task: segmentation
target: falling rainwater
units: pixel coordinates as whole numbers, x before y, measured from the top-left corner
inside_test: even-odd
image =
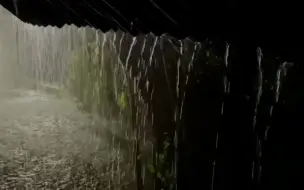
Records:
[[[227,76],[227,72],[229,64],[229,59],[228,61],[229,55],[229,51],[230,45],[228,44],[226,44],[226,49],[224,57],[225,58],[224,62],[225,68],[225,73],[223,77],[223,81],[224,95],[227,96],[229,94],[230,90],[230,82],[228,80]],[[211,190],[215,189],[214,188],[214,181],[216,165],[216,159],[214,159],[213,164],[212,173]],[[218,150],[219,138],[219,132],[216,133],[215,144],[215,148],[216,152]],[[221,105],[221,115],[223,118],[224,114],[224,111],[225,101],[223,101]]]
[[[122,161],[127,163],[127,157],[122,160],[121,142],[115,137],[122,135],[123,131],[121,126],[125,126],[124,130],[129,131],[126,122],[119,123],[114,121],[121,118],[112,118],[104,119],[102,115],[98,117],[93,117],[94,121],[92,125],[87,122],[86,114],[77,113],[65,113],[66,110],[72,109],[73,105],[80,101],[83,105],[77,108],[90,112],[94,104],[102,105],[103,107],[100,114],[112,115],[107,113],[114,109],[110,102],[106,102],[108,98],[108,92],[104,92],[98,89],[105,86],[109,89],[111,84],[108,71],[103,71],[104,68],[108,70],[111,60],[109,38],[113,32],[104,33],[88,28],[77,28],[74,26],[65,26],[61,29],[53,27],[40,27],[20,22],[17,18],[0,9],[0,16],[1,24],[6,25],[0,32],[0,69],[1,99],[3,92],[10,93],[15,93],[20,92],[20,96],[27,96],[22,98],[14,99],[8,97],[7,104],[0,99],[1,108],[0,115],[1,121],[3,115],[2,110],[7,105],[12,105],[6,111],[15,110],[14,106],[19,104],[21,113],[25,106],[29,106],[34,109],[28,109],[33,116],[41,114],[40,111],[50,114],[48,110],[53,111],[59,114],[61,119],[68,119],[62,117],[75,117],[75,119],[68,122],[75,122],[75,124],[68,123],[65,127],[73,127],[70,131],[80,130],[73,135],[82,135],[82,137],[75,139],[66,132],[67,137],[57,137],[64,143],[75,140],[81,141],[85,144],[73,143],[77,146],[74,154],[80,156],[79,149],[89,146],[95,146],[100,139],[105,137],[110,140],[98,145],[97,152],[92,152],[85,155],[88,150],[95,150],[95,147],[88,147],[87,150],[82,150],[84,156],[79,158],[84,164],[86,159],[89,168],[90,161],[85,158],[91,155],[94,167],[100,167],[97,171],[98,175],[105,176],[96,178],[88,176],[86,180],[93,185],[98,185],[100,190],[102,185],[119,189],[128,181],[130,181],[129,174],[132,170],[132,166],[125,165],[121,165]],[[44,99],[31,98],[33,93],[21,93],[23,91],[30,91],[35,90]],[[90,135],[90,132],[81,132],[82,125],[87,125],[89,130],[94,133],[93,137],[88,138],[84,135]],[[72,98],[68,95],[61,95],[65,90],[66,87],[72,95],[78,100],[70,105]],[[0,188],[4,187],[6,178],[2,178],[2,173],[0,178],[1,182]],[[34,185],[33,188],[43,188],[26,181],[23,185]],[[126,138],[123,148],[130,144]],[[117,88],[121,88],[120,80],[117,80]],[[5,92],[12,88],[19,88],[11,92]],[[99,153],[106,154],[107,156],[100,157]],[[0,173],[2,170],[2,162],[0,162]],[[45,93],[50,94],[51,98],[43,94]],[[29,118],[27,122],[35,122]],[[41,133],[40,128],[34,130]],[[18,137],[12,137],[9,141],[13,140]],[[53,100],[55,94],[58,100]],[[15,116],[18,117],[18,112],[15,111]],[[59,107],[60,104],[65,105],[65,107]],[[3,139],[1,137],[0,142],[0,147]],[[36,144],[49,143],[47,142],[41,142]],[[122,136],[118,138],[124,139],[126,137]],[[5,152],[0,153],[1,158]],[[62,169],[62,173],[68,170]],[[12,185],[8,188],[15,188]],[[11,80],[16,82],[11,84]],[[20,122],[17,117],[16,122]],[[103,164],[99,166],[98,162]],[[110,171],[108,174],[104,171]],[[84,169],[80,168],[79,172]],[[23,117],[27,117],[25,113]],[[49,135],[53,135],[50,131]],[[95,145],[92,141],[96,141]],[[68,151],[72,151],[71,147]],[[97,156],[99,160],[95,160]],[[110,178],[106,178],[109,174]],[[80,189],[81,184],[78,184]],[[102,136],[98,135],[104,133]]]
[[[226,45],[226,53],[220,58],[208,49],[205,42],[194,42],[188,39],[176,39],[166,34],[159,36],[152,34],[132,36],[128,33],[109,31],[105,33],[88,27],[82,28],[66,25],[61,28],[51,27],[39,27],[24,23],[0,8],[0,22],[6,27],[0,28],[0,119],[6,117],[5,124],[12,128],[24,124],[23,128],[33,127],[36,136],[42,136],[47,134],[36,127],[42,125],[43,130],[67,128],[62,134],[62,138],[56,137],[49,138],[59,142],[64,141],[67,145],[64,160],[71,154],[89,153],[68,161],[61,160],[60,163],[69,162],[69,173],[63,179],[72,181],[72,176],[81,176],[77,183],[83,180],[92,184],[99,183],[99,189],[121,189],[127,186],[131,189],[146,190],[161,188],[180,189],[181,176],[191,174],[189,165],[207,166],[203,168],[193,168],[206,177],[197,182],[193,179],[186,179],[188,185],[201,183],[204,188],[217,189],[217,181],[221,181],[221,172],[230,162],[222,164],[216,155],[223,150],[231,150],[224,144],[229,137],[218,128],[217,119],[225,121],[233,109],[242,103],[229,100],[239,96],[237,89],[230,89],[230,82],[234,80],[227,71],[234,67],[230,52],[230,46]],[[257,132],[260,119],[260,110],[267,85],[264,81],[266,76],[262,62],[262,51],[259,47],[257,54],[255,97],[250,99],[253,106],[252,113],[247,125],[241,127],[250,129],[250,138],[254,135],[255,155],[246,163],[249,167],[252,161],[251,176],[247,179],[261,184],[262,166],[262,147],[267,138],[270,126],[268,126],[263,137]],[[276,71],[276,81],[273,93],[274,104],[269,107],[270,117],[273,117],[273,110],[281,98],[282,82],[291,64],[284,61]],[[11,115],[10,110],[24,115],[9,125]],[[77,168],[70,165],[78,159],[87,164]],[[202,163],[191,163],[193,158],[206,158]],[[94,132],[88,139],[83,138],[90,129]],[[192,124],[193,119],[205,125]],[[23,96],[16,98],[1,93]],[[82,132],[76,132],[76,128],[81,126]],[[229,124],[223,123],[223,128],[229,128]],[[188,152],[192,153],[195,157],[187,156]],[[232,121],[232,125],[237,125],[238,121]],[[203,148],[192,151],[193,147]],[[106,6],[114,7],[105,1]],[[90,149],[99,150],[91,153]],[[20,108],[12,106],[20,104]],[[26,111],[27,106],[33,108]],[[32,126],[32,122],[36,122],[36,126]],[[0,137],[0,153],[2,142]],[[53,159],[53,155],[49,155],[49,159]],[[121,16],[118,10],[113,10]],[[44,141],[38,144],[48,144]],[[195,137],[203,138],[198,141]],[[71,134],[67,138],[64,134]],[[98,166],[98,170],[91,169]],[[74,147],[79,144],[83,147]],[[2,166],[0,161],[0,173]],[[23,117],[32,118],[27,120]],[[216,153],[207,152],[211,150]]]

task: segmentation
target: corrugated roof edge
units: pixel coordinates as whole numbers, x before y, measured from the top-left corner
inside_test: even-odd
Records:
[[[79,26],[73,23],[66,23],[60,26],[56,25],[46,25],[40,24],[42,25],[37,24],[33,24],[29,22],[25,22],[21,20],[18,17],[14,16],[17,18],[22,22],[30,25],[42,28],[52,27],[57,29],[61,29],[66,26],[68,27],[85,28],[89,28],[103,33],[114,32],[118,32],[120,31],[132,36],[133,37],[139,36],[142,35],[151,35],[156,37],[157,36],[161,37],[162,36],[166,36],[177,41],[182,41],[187,40],[193,42],[199,42],[192,37],[190,36],[186,36],[181,38],[177,38],[172,35],[169,33],[163,33],[160,35],[156,35],[152,32],[144,33],[138,33],[137,35],[133,35],[129,32],[126,32],[119,29],[114,29],[110,28],[107,30],[101,30],[100,28],[96,28],[88,25],[84,26],[85,25],[79,25]],[[206,40],[208,39],[207,37]]]

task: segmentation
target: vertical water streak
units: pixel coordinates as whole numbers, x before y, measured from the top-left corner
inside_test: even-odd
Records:
[[[224,93],[226,96],[229,92],[230,82],[228,81],[227,74],[228,65],[229,51],[230,46],[228,43],[226,46],[226,51],[224,56],[225,58],[225,73],[223,77],[223,83]],[[223,100],[221,108],[221,114],[223,117],[224,113],[224,106],[225,102]]]
[[[18,2],[20,0],[13,0],[13,1],[15,12],[16,17],[19,17],[19,13]]]
[[[132,53],[132,51],[137,42],[137,37],[133,37],[132,40],[132,42],[130,46],[129,51],[127,56],[125,69],[127,70],[129,65],[129,61]],[[130,77],[132,77],[131,74]],[[132,70],[131,68],[130,71]]]
[[[257,122],[257,111],[259,106],[260,100],[262,96],[263,90],[263,71],[261,62],[263,56],[261,48],[258,48],[257,51],[257,60],[258,64],[257,73],[257,93],[255,107],[254,111],[253,126],[253,132],[255,136],[256,142],[256,161],[253,161],[252,166],[252,179],[256,179],[256,183],[258,184],[260,183],[261,173],[262,168],[261,164],[262,150],[262,146],[260,138],[257,132],[255,131]]]
[[[113,34],[113,38],[111,42],[112,42],[112,47],[115,53],[116,52],[117,52],[116,44],[115,43],[117,38],[117,34],[115,31]]]
[[[144,54],[146,46],[147,39],[145,38],[147,37],[144,37],[144,41],[141,49],[140,58],[138,62],[138,67],[139,69],[141,65],[139,65],[141,62],[142,66],[146,64],[143,63],[145,62],[144,58]]]
[[[259,47],[257,50],[257,59],[258,63],[257,74],[257,93],[255,107],[254,111],[253,126],[253,131],[254,131],[256,126],[257,112],[260,101],[263,91],[263,72],[261,64],[262,56],[262,51]]]
[[[287,72],[287,69],[294,64],[290,62],[283,62],[279,67],[277,71],[276,80],[275,102],[276,104],[279,100],[280,94],[281,85],[282,75],[282,71],[284,76],[286,76]]]
[[[164,39],[165,35],[162,35],[160,38],[160,48],[162,57],[162,61],[164,69],[165,77],[166,81],[171,97],[174,97],[171,87],[171,86],[168,74],[166,62],[164,52],[164,46],[163,48]]]
[[[157,36],[156,35],[154,42],[154,43],[151,50],[149,61],[149,65],[151,68],[152,64],[152,63],[154,52],[156,45],[158,42],[159,37]]]
[[[17,50],[16,55],[17,67],[17,71],[14,72],[18,72],[15,75],[16,84],[15,84],[16,86],[19,81],[17,79],[20,73],[20,68],[21,70],[20,63],[20,51],[19,53],[20,49],[19,34],[19,23],[17,19],[14,19],[16,27],[16,52]],[[18,9],[17,0],[14,0],[14,4],[16,9],[16,14],[18,17],[19,12],[18,14]]]
[[[137,42],[137,37],[133,37],[132,40],[126,60],[125,67],[122,63],[121,66],[124,68],[125,78],[127,81],[128,88],[130,96],[131,115],[133,134],[133,142],[134,144],[132,148],[132,154],[134,158],[134,162],[135,168],[133,175],[134,178],[137,182],[137,187],[142,185],[142,179],[137,177],[140,177],[138,172],[142,173],[141,169],[139,170],[138,158],[139,144],[138,134],[139,132],[138,126],[136,120],[137,120],[138,108],[136,104],[135,99],[136,78],[134,77],[132,81],[132,73],[131,75],[132,67],[130,70],[129,76],[127,75],[130,57],[131,57],[132,51],[134,47]]]
[[[181,109],[181,105],[180,105],[182,101],[180,97],[180,86],[181,64],[184,53],[184,45],[182,40],[179,40],[179,46],[180,44],[179,51],[179,55],[176,67],[177,74],[176,77],[176,83],[175,87],[176,93],[176,98],[175,107],[176,105],[174,116],[174,120],[176,124],[176,127],[174,135],[174,139],[175,155],[174,165],[173,170],[175,179],[177,179],[178,165],[179,160],[179,156],[180,152],[179,151],[180,147],[180,143],[181,121],[180,115]],[[177,190],[178,189],[177,182],[175,185],[175,189]]]
[[[184,48],[183,45],[183,41],[179,40],[180,45],[179,52],[179,57],[177,63],[177,70],[176,85],[176,96],[179,101],[180,95],[180,77],[181,61],[183,53],[184,53],[183,48]]]
[[[224,67],[223,84],[223,89],[224,97],[226,97],[229,93],[230,87],[230,83],[227,77],[227,73],[228,69],[229,61],[228,62],[229,56],[230,44],[227,43],[226,46],[226,50],[224,56]],[[212,173],[211,190],[215,189],[214,188],[215,173],[216,165],[216,157],[213,161],[212,166]],[[218,148],[219,137],[219,133],[217,130],[215,141],[215,152],[217,152]],[[224,114],[225,98],[222,102],[221,109],[221,116],[224,120]]]
[[[286,76],[288,68],[294,65],[290,62],[284,62],[280,64],[277,70],[276,75],[275,85],[274,94],[274,102],[271,106],[269,111],[270,115],[268,116],[273,117],[273,111],[275,104],[277,104],[279,102],[280,96],[281,87],[282,79],[282,72],[284,77],[285,76]],[[267,126],[267,127],[264,134],[264,140],[267,140],[269,129],[270,131],[271,126]]]
[[[101,50],[101,62],[100,66],[101,64],[100,74],[99,74],[102,79],[103,79],[104,76],[103,75],[104,66],[105,62],[104,64],[105,56],[105,45],[107,41],[107,34],[105,33],[103,33],[102,43]]]
[[[147,41],[145,37],[144,38],[143,45],[142,45],[139,59],[138,60],[137,68],[140,69],[139,80],[140,81],[141,79],[142,81],[145,76],[142,76],[142,72],[140,68],[144,65],[144,54],[146,46],[146,41]],[[146,118],[148,114],[147,112],[146,114],[144,114],[142,122],[143,122],[142,125],[144,127],[143,132],[144,132],[143,136],[144,134],[143,141],[143,146],[147,145],[146,144]],[[144,103],[142,104],[145,104],[142,97],[143,96],[142,93],[143,90],[141,88],[141,94],[139,94],[140,97],[142,102]],[[139,81],[138,83],[138,87],[136,88],[140,89],[139,85]],[[148,106],[149,105],[145,106],[148,107]],[[143,169],[145,168],[144,166]],[[143,182],[144,184],[144,181]]]
[[[193,69],[193,64],[195,57],[197,53],[201,47],[201,46],[200,42],[196,42],[194,46],[193,55],[192,53],[191,59],[188,65],[188,69],[186,77],[185,86],[185,87],[187,86],[189,81],[189,77],[191,73],[191,72]],[[186,89],[183,94],[182,100],[181,102],[181,106],[179,118],[181,119],[182,118],[183,110],[186,94]]]
[[[123,33],[119,42],[119,50],[118,54],[117,54],[119,59],[120,59],[122,47],[122,43],[124,38],[126,34],[124,33]]]

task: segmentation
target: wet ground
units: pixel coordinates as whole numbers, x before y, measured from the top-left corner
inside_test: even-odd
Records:
[[[33,90],[10,90],[8,91],[0,91],[0,189],[89,189],[105,189],[113,178],[114,174],[108,166],[109,160],[114,157],[117,157],[107,146],[105,139],[93,132],[92,128],[95,127],[90,116],[78,111],[76,104],[70,98],[64,97],[60,98]]]

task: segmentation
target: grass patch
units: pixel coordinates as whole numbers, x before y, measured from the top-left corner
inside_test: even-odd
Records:
[[[10,101],[4,101],[0,102],[0,135],[0,189],[64,189],[68,190],[73,189],[122,189],[131,188],[131,184],[127,184],[132,181],[131,166],[125,163],[122,152],[118,149],[110,145],[106,142],[110,137],[105,133],[100,132],[110,122],[97,121],[85,114],[77,110],[76,105],[71,101],[64,98],[59,99],[52,96],[40,95],[47,97],[44,99],[32,99],[28,101],[29,98],[24,96],[34,96],[33,93],[20,93],[14,92],[16,96],[10,96]],[[15,104],[14,100],[19,100]]]

